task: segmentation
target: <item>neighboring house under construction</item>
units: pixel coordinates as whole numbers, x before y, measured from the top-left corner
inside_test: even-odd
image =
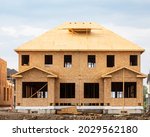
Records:
[[[6,110],[11,109],[13,108],[14,92],[14,85],[10,82],[7,80],[7,64],[4,60],[0,58],[0,110]]]
[[[19,61],[19,72],[13,76],[16,78],[16,93],[17,99],[16,110],[23,112],[53,113],[63,108],[68,108],[72,106],[76,107],[78,111],[94,111],[108,113],[142,113],[143,109],[143,79],[145,75],[141,73],[141,54],[145,51],[142,48],[99,25],[92,22],[69,22],[49,31],[34,39],[22,45],[14,50],[18,53]]]

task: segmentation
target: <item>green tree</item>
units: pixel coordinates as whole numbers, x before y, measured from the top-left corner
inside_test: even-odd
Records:
[[[148,89],[144,84],[143,87],[143,99],[144,103],[143,106],[144,104],[144,108],[145,110],[147,106],[146,95],[147,93],[148,95]]]

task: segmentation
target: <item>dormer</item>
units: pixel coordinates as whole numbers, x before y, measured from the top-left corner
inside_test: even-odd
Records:
[[[91,22],[69,22],[65,24],[62,29],[67,29],[69,32],[81,34],[88,34],[93,30],[97,30],[101,28],[96,24]]]

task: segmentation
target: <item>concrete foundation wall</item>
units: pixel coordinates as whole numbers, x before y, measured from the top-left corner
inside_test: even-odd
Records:
[[[108,107],[104,106],[76,106],[78,112],[87,113],[95,113],[112,114],[139,114],[143,113],[143,107],[135,106],[130,107],[126,106],[125,107],[111,106]],[[18,112],[27,113],[52,113],[52,114],[56,113],[57,110],[60,110],[66,108],[70,108],[73,106],[46,106],[44,107],[40,106],[36,107],[38,106],[32,106],[34,107],[29,106],[23,107],[18,106],[14,109]]]

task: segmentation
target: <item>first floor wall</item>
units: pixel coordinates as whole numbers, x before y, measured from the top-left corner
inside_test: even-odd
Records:
[[[106,78],[104,81],[104,102],[105,104],[109,104],[111,106],[143,106],[143,82],[140,78],[134,79],[124,79],[124,83],[127,82],[135,82],[136,84],[136,97],[132,98],[112,98],[111,94],[110,90],[111,92],[111,86],[107,86],[110,85],[111,85],[112,82],[119,82],[122,80],[119,80],[119,78],[116,80],[110,78]],[[125,92],[124,90],[123,92]]]
[[[24,80],[20,78],[21,79],[17,79],[16,95],[17,95],[16,106],[25,106],[23,107],[30,106],[71,106],[113,106],[111,107],[116,106],[143,106],[143,92],[142,79],[139,78],[132,80],[127,79],[126,81],[131,82],[136,82],[136,84],[137,94],[135,98],[113,98],[111,94],[111,85],[112,79],[109,78],[105,79],[75,79],[77,78],[71,79],[59,79],[49,78],[41,79],[37,79],[30,81],[30,82],[47,82],[48,88],[48,93],[47,98],[31,98],[33,97],[23,98],[22,95],[22,83],[25,82],[29,82],[29,81],[24,81]],[[60,98],[60,83],[75,83],[75,97],[73,98]],[[98,83],[99,85],[99,97],[97,98],[85,98],[84,95],[84,83]]]

